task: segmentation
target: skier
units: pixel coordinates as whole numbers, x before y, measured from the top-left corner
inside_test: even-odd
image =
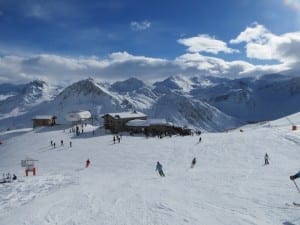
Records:
[[[78,137],[80,133],[79,132],[79,127],[80,126],[76,125],[76,134]]]
[[[61,140],[61,146],[63,146],[63,140]]]
[[[70,149],[72,146],[72,141],[70,141],[69,146],[70,144]]]
[[[194,157],[191,164],[191,168],[193,168],[195,166],[196,162],[196,158]]]
[[[296,179],[300,177],[300,171],[294,175],[291,175],[290,178],[294,183],[296,187],[296,188],[300,195],[300,189],[296,183],[295,180]],[[293,202],[293,205],[298,206],[300,207],[300,203]]]
[[[54,149],[56,147],[56,143],[54,141],[53,145]]]
[[[86,161],[86,168],[88,168],[90,164],[90,160],[88,158]]]
[[[265,163],[265,165],[268,165],[269,163],[269,157],[267,153],[266,153],[264,157]]]
[[[158,160],[156,167],[156,171],[160,172],[159,173],[159,175],[164,177],[165,175],[162,169],[162,166]]]
[[[52,147],[53,145],[53,141],[51,139],[50,143]]]
[[[17,177],[14,173],[12,179],[13,180],[17,180]]]
[[[292,180],[296,180],[294,179],[300,178],[300,171],[294,175],[291,175],[290,178]]]
[[[113,136],[113,141],[115,145],[116,139],[116,138],[117,137]]]
[[[203,140],[201,139],[203,138],[199,137],[199,143]]]

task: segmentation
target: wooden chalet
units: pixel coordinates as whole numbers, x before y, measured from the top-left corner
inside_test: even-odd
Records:
[[[32,118],[33,124],[33,128],[41,126],[52,126],[56,124],[56,116],[50,115],[39,115]]]
[[[109,130],[114,133],[122,132],[123,131],[127,131],[126,123],[129,121],[137,119],[142,120],[146,120],[148,116],[140,112],[134,111],[132,112],[127,112],[113,113],[109,113],[102,116],[102,117],[104,120],[104,128]]]

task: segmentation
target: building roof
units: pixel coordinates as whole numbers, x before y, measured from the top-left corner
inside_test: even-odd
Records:
[[[132,120],[126,123],[127,126],[142,127],[152,126],[156,125],[171,126],[172,126],[172,124],[168,122],[164,119],[150,119],[144,120],[134,119],[136,120]]]
[[[131,118],[139,118],[148,116],[140,112],[135,111],[133,112],[124,112],[114,113],[110,113],[103,115],[105,116],[109,115],[109,116],[117,118],[118,117],[122,119]]]
[[[78,121],[88,119],[92,118],[91,117],[91,113],[89,111],[85,111],[81,110],[82,111],[69,112],[65,117],[66,120],[71,122],[74,121]]]
[[[55,116],[51,115],[38,115],[32,118],[34,120],[49,120],[55,118]]]

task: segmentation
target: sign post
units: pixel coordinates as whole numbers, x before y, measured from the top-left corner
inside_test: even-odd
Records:
[[[34,163],[39,160],[37,160],[29,158],[24,159],[26,160],[21,160],[21,166],[25,168],[25,173],[27,177],[28,175],[29,174],[27,173],[32,172],[34,177],[36,174],[36,170],[35,165]]]

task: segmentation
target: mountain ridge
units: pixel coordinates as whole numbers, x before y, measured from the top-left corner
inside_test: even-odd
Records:
[[[137,110],[144,112],[151,118],[166,118],[171,122],[186,126],[212,131],[226,130],[250,122],[269,120],[277,118],[300,111],[300,107],[297,103],[300,99],[300,77],[290,77],[279,74],[267,74],[257,78],[250,77],[231,80],[230,79],[200,76],[196,77],[172,76],[164,80],[150,84],[133,77],[122,81],[118,81],[111,84],[97,82],[92,77],[78,81],[66,87],[59,92],[44,81],[34,81],[27,84],[15,95],[0,101],[0,121],[4,122],[0,129],[13,126],[8,119],[14,117],[14,124],[18,123],[18,117],[23,115],[24,124],[30,125],[30,119],[34,114],[56,114],[60,123],[66,123],[63,118],[67,112],[77,110],[89,110],[94,115],[99,115],[104,113]],[[11,94],[16,88],[12,85]],[[9,93],[9,87],[5,93]]]

